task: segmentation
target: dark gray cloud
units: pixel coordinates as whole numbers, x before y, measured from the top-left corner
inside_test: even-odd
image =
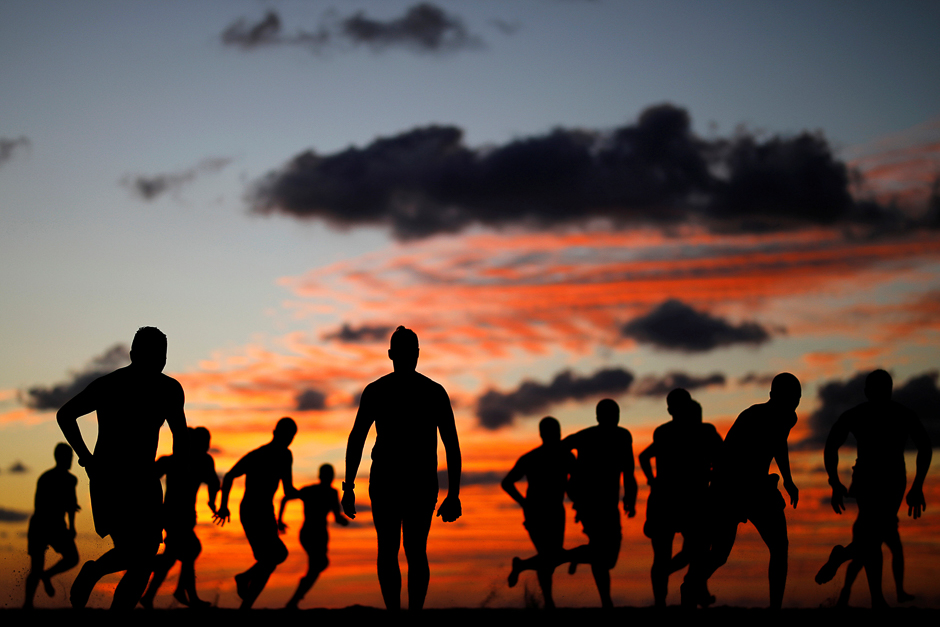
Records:
[[[8,468],[8,472],[16,474],[25,474],[30,472],[30,469],[20,461],[17,461]]]
[[[698,376],[680,372],[672,372],[660,377],[645,377],[638,382],[631,394],[640,396],[659,397],[665,397],[672,389],[681,388],[691,391],[702,388],[715,386],[722,387],[726,384],[726,377],[720,373],[713,373],[709,375]]]
[[[750,372],[738,379],[738,385],[746,385],[769,386],[771,385],[773,378],[777,375],[769,373],[758,373]]]
[[[736,326],[721,318],[713,316],[705,312],[700,312],[676,299],[669,299],[646,315],[635,318],[621,327],[621,334],[625,337],[634,338],[638,343],[648,344],[661,349],[689,352],[701,352],[735,344],[759,345],[770,340],[770,333],[762,326],[754,322],[744,322]]]
[[[12,139],[0,137],[0,166],[1,166],[12,158],[15,152],[30,146],[30,140],[24,136]]]
[[[820,386],[818,394],[821,405],[809,418],[810,435],[800,443],[801,446],[815,448],[823,446],[832,427],[841,414],[855,406],[866,401],[864,393],[865,380],[869,371],[857,373],[847,380],[832,380]],[[937,385],[938,375],[937,371],[930,371],[913,377],[900,386],[895,382],[892,399],[917,413],[928,432],[933,446],[940,446],[940,417],[937,412],[940,402],[940,390]],[[848,441],[849,445],[855,446],[854,437],[850,435]],[[909,441],[906,446],[912,447],[913,443]]]
[[[493,430],[512,423],[516,415],[532,415],[544,411],[551,405],[571,400],[581,400],[592,397],[622,394],[627,391],[634,380],[634,374],[619,368],[603,369],[587,377],[579,377],[568,371],[558,374],[550,383],[546,384],[530,381],[523,381],[516,390],[505,392],[489,390],[478,399],[476,414],[482,427]]]
[[[0,522],[21,522],[27,520],[30,515],[29,513],[12,510],[0,507]]]
[[[102,354],[94,358],[82,369],[71,373],[70,380],[51,386],[35,386],[20,393],[20,400],[29,407],[40,410],[57,410],[74,396],[83,390],[89,383],[103,375],[129,364],[129,348],[123,344],[116,344]]]
[[[167,192],[177,192],[185,185],[193,181],[198,175],[218,172],[231,163],[233,159],[216,157],[205,159],[195,166],[184,170],[150,176],[142,175],[125,175],[119,182],[124,186],[129,188],[135,195],[144,200],[152,200]]]
[[[521,23],[517,21],[508,21],[497,18],[488,20],[490,25],[491,25],[505,35],[513,35],[521,29]]]
[[[544,135],[517,138],[502,145],[476,149],[464,145],[462,129],[452,126],[428,126],[377,139],[367,145],[324,155],[309,149],[255,183],[248,195],[253,210],[261,214],[281,213],[300,218],[320,218],[335,226],[387,225],[401,241],[460,230],[475,224],[497,227],[515,224],[544,228],[604,218],[616,225],[650,223],[666,226],[690,219],[718,231],[762,231],[816,224],[848,223],[875,226],[892,223],[898,211],[853,203],[846,166],[834,158],[827,140],[817,133],[760,140],[743,132],[731,139],[702,140],[692,133],[689,115],[684,109],[666,104],[646,109],[635,123],[606,132],[558,128]]]
[[[498,485],[506,474],[495,471],[462,471],[460,483],[461,487],[473,485]],[[442,488],[448,486],[448,476],[446,470],[438,470],[438,477],[439,484]]]
[[[381,325],[363,325],[357,328],[352,327],[348,324],[343,324],[341,328],[334,332],[324,335],[322,339],[329,340],[336,340],[349,343],[370,342],[387,341],[394,327]]]
[[[300,393],[296,398],[296,411],[317,410],[322,410],[326,408],[326,395],[318,390],[312,389],[308,389]]]
[[[248,51],[264,47],[289,45],[305,47],[316,53],[340,46],[367,46],[377,52],[392,48],[404,48],[419,52],[433,53],[480,47],[482,43],[481,39],[469,32],[461,19],[430,3],[420,3],[409,8],[400,17],[381,19],[371,17],[362,11],[343,17],[330,11],[313,31],[299,29],[293,34],[285,33],[280,15],[271,9],[257,23],[241,18],[230,24],[221,35],[221,43]]]

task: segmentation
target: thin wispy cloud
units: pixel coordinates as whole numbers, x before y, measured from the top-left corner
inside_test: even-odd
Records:
[[[133,194],[142,200],[149,201],[168,193],[176,193],[199,176],[219,172],[232,162],[231,158],[214,157],[205,159],[196,165],[179,171],[152,175],[126,175],[120,180],[121,185],[130,189]]]
[[[691,392],[695,390],[711,387],[723,387],[726,383],[725,375],[717,372],[709,375],[695,375],[682,372],[671,372],[661,377],[646,376],[639,380],[631,393],[638,396],[659,397],[665,397],[671,391],[677,388],[682,388]]]
[[[0,137],[0,167],[13,158],[14,154],[24,149],[28,148],[31,144],[30,140],[24,136],[16,138],[10,138]]]

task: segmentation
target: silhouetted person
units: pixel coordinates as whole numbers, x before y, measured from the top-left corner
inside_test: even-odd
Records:
[[[883,543],[892,551],[892,572],[896,590],[897,599],[899,603],[909,602],[915,599],[914,595],[907,593],[904,588],[904,563],[903,546],[897,529],[890,533]],[[847,607],[850,599],[852,585],[860,572],[864,567],[864,562],[858,556],[848,564],[844,583],[836,607]],[[854,496],[851,486],[847,495]]]
[[[208,607],[211,603],[201,600],[196,592],[194,563],[203,548],[195,533],[196,517],[195,505],[200,485],[206,483],[208,490],[208,504],[214,515],[216,511],[215,500],[220,487],[213,459],[209,453],[211,434],[205,427],[188,428],[186,442],[182,454],[160,457],[156,463],[158,476],[166,476],[166,493],[163,512],[166,535],[164,552],[156,557],[153,576],[140,604],[152,610],[154,597],[170,569],[178,559],[181,565],[180,575],[173,596],[179,603],[193,608]]]
[[[278,526],[282,533],[288,528],[283,522],[283,515],[286,504],[292,498],[301,499],[304,507],[304,523],[300,532],[300,542],[308,557],[308,569],[306,575],[300,580],[297,590],[286,605],[286,609],[297,609],[299,603],[316,582],[318,576],[330,564],[327,556],[329,539],[327,523],[327,515],[332,511],[335,522],[343,526],[349,526],[349,520],[341,513],[338,492],[331,486],[336,472],[331,464],[323,464],[319,470],[319,483],[306,486],[297,491],[294,497],[283,496],[278,517]]]
[[[26,596],[24,608],[32,608],[35,592],[41,580],[48,596],[54,596],[55,590],[50,578],[77,566],[79,558],[75,541],[75,515],[79,509],[76,496],[77,479],[70,471],[74,452],[66,443],[60,443],[54,448],[55,467],[42,474],[37,482],[34,504],[34,512],[30,520],[28,530],[28,553],[31,559],[31,568],[26,580]],[[44,570],[45,551],[50,546],[63,557],[48,570]]]
[[[851,432],[856,438],[858,456],[853,473],[853,489],[858,505],[858,517],[853,527],[853,542],[846,547],[839,545],[833,548],[829,559],[816,576],[817,583],[824,583],[832,579],[842,562],[858,558],[866,570],[873,607],[886,607],[881,585],[883,559],[880,545],[897,534],[898,519],[897,514],[902,502],[906,485],[906,468],[903,454],[908,438],[912,438],[917,448],[915,479],[907,495],[908,515],[918,519],[925,508],[923,485],[932,455],[929,436],[915,413],[891,399],[893,381],[885,370],[876,370],[866,377],[865,394],[869,400],[842,414],[833,426],[827,439],[824,454],[825,465],[832,491],[831,505],[838,515],[844,510],[844,498],[847,492],[838,475],[838,450]]]
[[[174,454],[185,438],[186,426],[183,389],[177,381],[162,373],[166,360],[167,342],[164,334],[154,327],[143,327],[136,332],[130,352],[131,364],[95,380],[58,411],[57,422],[88,475],[92,510],[96,532],[102,537],[111,536],[115,547],[99,558],[85,563],[73,583],[70,593],[72,607],[84,608],[96,582],[105,574],[126,570],[114,593],[111,609],[132,609],[138,602],[146,587],[162,537],[161,515],[162,488],[154,467],[160,429],[164,421],[171,427]],[[97,411],[98,433],[94,454],[89,451],[77,423],[78,417]]]
[[[706,582],[717,569],[726,562],[735,541],[738,524],[750,520],[771,552],[768,570],[771,609],[781,609],[788,568],[788,541],[785,508],[786,504],[777,487],[780,476],[768,473],[771,461],[775,461],[783,479],[783,486],[789,495],[793,507],[797,507],[799,492],[791,477],[787,439],[797,420],[795,411],[801,399],[801,386],[797,378],[789,373],[780,373],[772,380],[769,402],[752,406],[740,414],[727,434],[714,471],[709,496],[711,508],[710,551],[700,557],[694,556],[681,591],[683,606],[706,605],[713,601],[706,588]]]
[[[681,569],[690,563],[692,555],[708,549],[707,536],[699,521],[707,503],[707,494],[712,468],[720,451],[722,439],[713,425],[702,422],[702,410],[685,389],[677,388],[667,395],[667,410],[674,420],[660,426],[654,431],[652,444],[639,454],[639,462],[650,487],[644,533],[652,542],[654,557],[651,574],[655,606],[666,607],[669,575]],[[676,532],[683,535],[683,548],[677,555],[673,556],[672,549]],[[656,459],[656,471],[654,476],[651,459]]]
[[[537,551],[537,555],[524,560],[514,556],[508,586],[515,587],[521,572],[535,569],[547,608],[554,608],[552,593],[552,576],[556,567],[565,561],[563,548],[566,516],[564,500],[569,475],[576,460],[569,450],[562,448],[560,423],[551,416],[542,419],[538,426],[543,444],[522,456],[502,481],[501,486],[523,509],[525,527]],[[524,478],[528,481],[525,498],[518,490],[514,484]]]
[[[581,522],[589,543],[568,551],[566,557],[571,563],[568,572],[573,573],[577,563],[590,563],[593,576],[604,608],[613,607],[610,591],[610,571],[618,560],[622,537],[620,514],[618,506],[622,474],[624,492],[623,507],[629,518],[634,517],[637,486],[634,474],[635,466],[632,447],[632,437],[629,431],[619,426],[619,406],[611,399],[604,399],[597,404],[596,411],[597,426],[587,428],[565,438],[561,443],[564,450],[577,450],[577,458],[569,485],[569,492],[576,514],[575,520]]]
[[[256,561],[249,569],[235,576],[237,594],[242,600],[241,609],[250,609],[278,565],[284,562],[288,556],[288,550],[279,537],[277,520],[274,514],[273,500],[279,484],[283,485],[284,496],[295,497],[297,492],[292,483],[292,453],[288,448],[297,432],[297,425],[293,419],[286,417],[279,420],[274,430],[271,442],[250,452],[240,459],[225,476],[222,483],[222,493],[220,506],[214,520],[221,526],[230,521],[228,501],[233,479],[245,475],[245,489],[239,510],[240,520]]]
[[[448,395],[442,386],[415,371],[419,353],[418,338],[413,331],[400,325],[392,335],[388,354],[394,365],[393,372],[369,384],[362,393],[356,419],[348,440],[342,502],[345,515],[356,518],[354,485],[366,438],[373,423],[376,427],[376,438],[372,454],[369,490],[378,545],[377,568],[380,587],[387,610],[400,610],[401,578],[398,554],[403,543],[408,566],[409,609],[422,609],[426,597],[430,575],[427,554],[427,540],[438,495],[437,454],[438,430],[445,449],[448,477],[448,492],[437,513],[445,523],[457,520],[462,512],[459,497],[461,457],[454,417]]]

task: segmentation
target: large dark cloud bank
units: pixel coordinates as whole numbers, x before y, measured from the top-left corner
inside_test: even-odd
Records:
[[[634,123],[606,132],[558,128],[545,135],[519,138],[502,145],[476,149],[464,145],[462,129],[452,126],[426,126],[324,156],[311,150],[299,154],[279,170],[272,171],[255,184],[249,194],[252,209],[261,214],[281,213],[300,218],[320,218],[336,226],[387,225],[400,240],[458,231],[475,224],[497,227],[514,224],[550,227],[603,218],[618,224],[654,223],[666,226],[691,219],[719,231],[760,231],[806,225],[848,224],[877,226],[880,231],[918,226],[896,210],[854,201],[849,192],[850,174],[845,164],[835,158],[825,137],[817,133],[761,138],[744,133],[729,139],[701,139],[692,132],[689,114],[682,108],[666,104],[647,108]]]

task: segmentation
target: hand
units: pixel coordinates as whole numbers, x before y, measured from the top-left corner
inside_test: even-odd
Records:
[[[342,517],[337,517],[336,520],[337,524],[338,524],[345,527],[345,526],[349,526],[350,522],[348,518]]]
[[[282,521],[278,521],[278,528],[279,534],[283,535],[287,532],[288,526],[284,523]]]
[[[355,499],[355,494],[353,490],[344,490],[341,503],[345,514],[348,518],[353,519],[356,517]]]
[[[213,516],[213,522],[222,528],[226,522],[230,522],[230,514],[229,510],[227,506],[222,506]]]
[[[836,483],[832,488],[831,506],[836,513],[841,515],[845,509],[844,502],[844,498],[847,493],[846,487],[840,483]]]
[[[909,508],[908,515],[913,517],[915,519],[919,518],[921,514],[926,508],[925,498],[921,486],[912,486],[906,497],[906,501]]]
[[[437,516],[441,517],[444,522],[455,522],[462,514],[462,510],[461,503],[458,497],[447,496],[438,509]]]
[[[784,481],[784,488],[787,492],[790,498],[790,502],[794,510],[797,506],[799,498],[799,491],[796,485],[791,481]]]

